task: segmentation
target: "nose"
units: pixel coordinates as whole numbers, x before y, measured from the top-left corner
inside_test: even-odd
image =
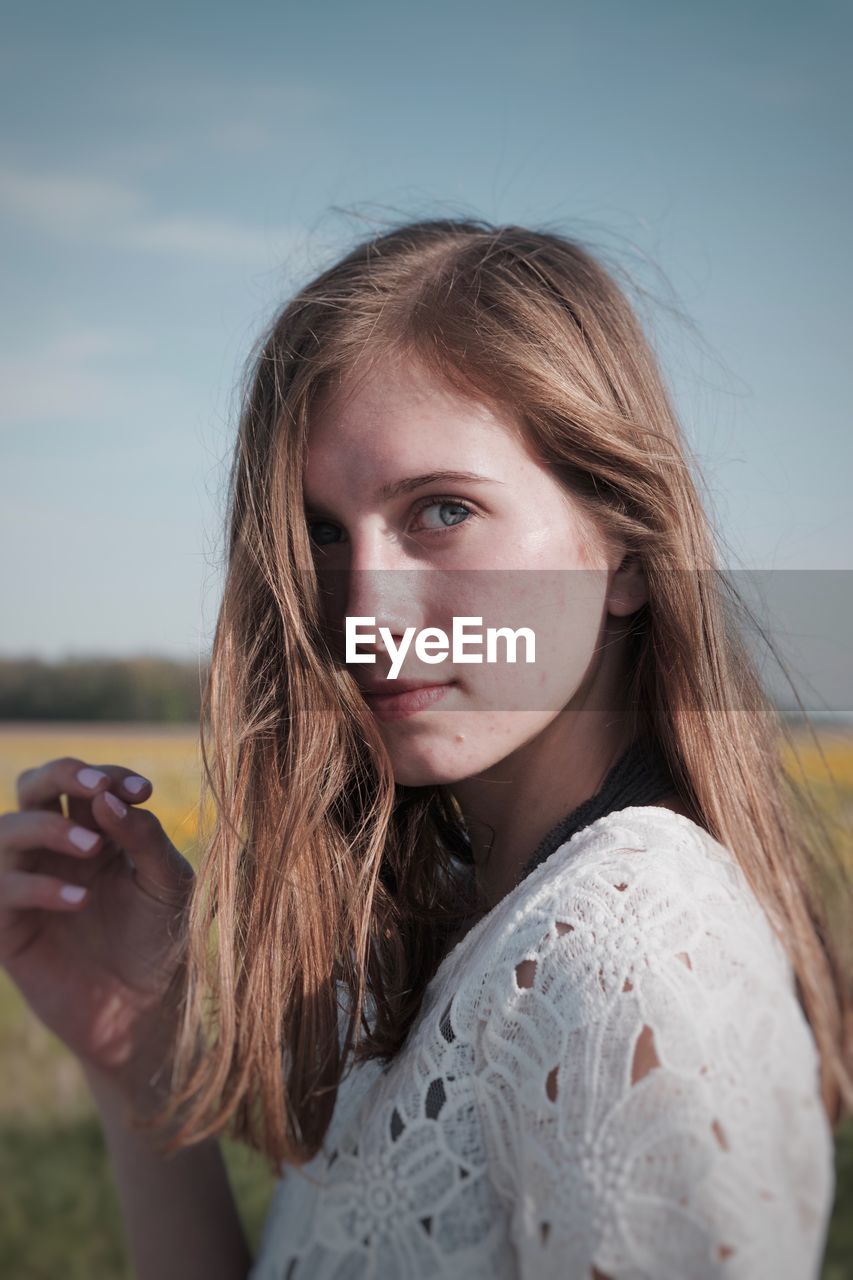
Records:
[[[336,655],[343,664],[345,660],[345,617],[369,619],[371,624],[362,624],[360,630],[373,633],[375,640],[359,640],[355,651],[360,654],[373,654],[376,660],[375,669],[358,664],[352,672],[381,670],[391,662],[391,655],[380,633],[380,628],[385,628],[398,646],[409,626],[421,630],[425,625],[424,606],[425,596],[424,569],[413,568],[403,549],[396,545],[389,546],[379,533],[373,538],[358,539],[352,534],[350,562],[347,566],[318,570],[324,602],[324,611]]]
[[[373,642],[359,642],[357,652],[374,654],[380,666],[390,655],[379,628],[387,630],[398,645],[408,627],[420,628],[418,580],[421,571],[409,569],[356,569],[351,571],[346,596],[347,602],[346,615],[372,620],[365,628],[376,636]]]

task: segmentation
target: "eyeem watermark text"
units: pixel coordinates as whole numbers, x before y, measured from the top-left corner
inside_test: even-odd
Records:
[[[396,679],[414,638],[415,655],[424,663],[435,664],[443,662],[451,651],[453,664],[468,663],[498,663],[497,644],[501,638],[506,642],[506,662],[516,663],[516,647],[519,637],[525,640],[525,661],[530,664],[535,662],[535,635],[532,629],[524,626],[515,631],[507,627],[487,628],[485,636],[486,654],[466,652],[466,646],[483,644],[482,630],[476,633],[468,631],[468,627],[482,627],[482,617],[454,616],[451,638],[440,628],[428,627],[416,633],[416,627],[407,627],[398,647],[387,627],[378,627],[379,635],[392,658],[388,678]],[[376,654],[356,654],[356,645],[375,642],[375,632],[360,629],[364,627],[375,627],[375,617],[345,616],[346,663],[375,663]]]

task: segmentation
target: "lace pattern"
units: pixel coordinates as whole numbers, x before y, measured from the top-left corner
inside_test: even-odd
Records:
[[[345,1077],[322,1152],[302,1170],[289,1170],[276,1189],[250,1280],[356,1280],[436,1276],[579,1280],[808,1280],[819,1275],[834,1190],[834,1140],[820,1101],[817,1048],[796,997],[789,961],[732,855],[691,820],[652,805],[609,813],[575,834],[464,936],[436,970],[406,1044],[391,1064],[361,1063]]]

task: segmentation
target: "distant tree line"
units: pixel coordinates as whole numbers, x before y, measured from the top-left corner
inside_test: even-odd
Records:
[[[207,661],[189,662],[145,656],[123,659],[97,658],[71,658],[54,662],[33,658],[0,659],[0,719],[27,721],[93,721],[198,722],[203,683],[207,673]]]

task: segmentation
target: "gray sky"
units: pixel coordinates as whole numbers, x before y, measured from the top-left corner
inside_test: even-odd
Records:
[[[853,552],[849,356],[853,286],[851,251],[851,7],[840,3],[533,3],[329,4],[160,4],[141,6],[90,3],[7,6],[0,58],[0,234],[3,248],[0,368],[1,654],[161,653],[193,658],[209,645],[219,597],[222,497],[234,427],[234,387],[253,340],[289,291],[383,218],[460,214],[556,227],[600,246],[660,300],[645,314],[707,485],[708,509],[725,543],[727,568],[850,570]],[[849,573],[832,574],[832,599],[850,602]],[[846,606],[831,619],[833,645],[851,613]],[[695,331],[666,310],[671,303],[686,313]]]

